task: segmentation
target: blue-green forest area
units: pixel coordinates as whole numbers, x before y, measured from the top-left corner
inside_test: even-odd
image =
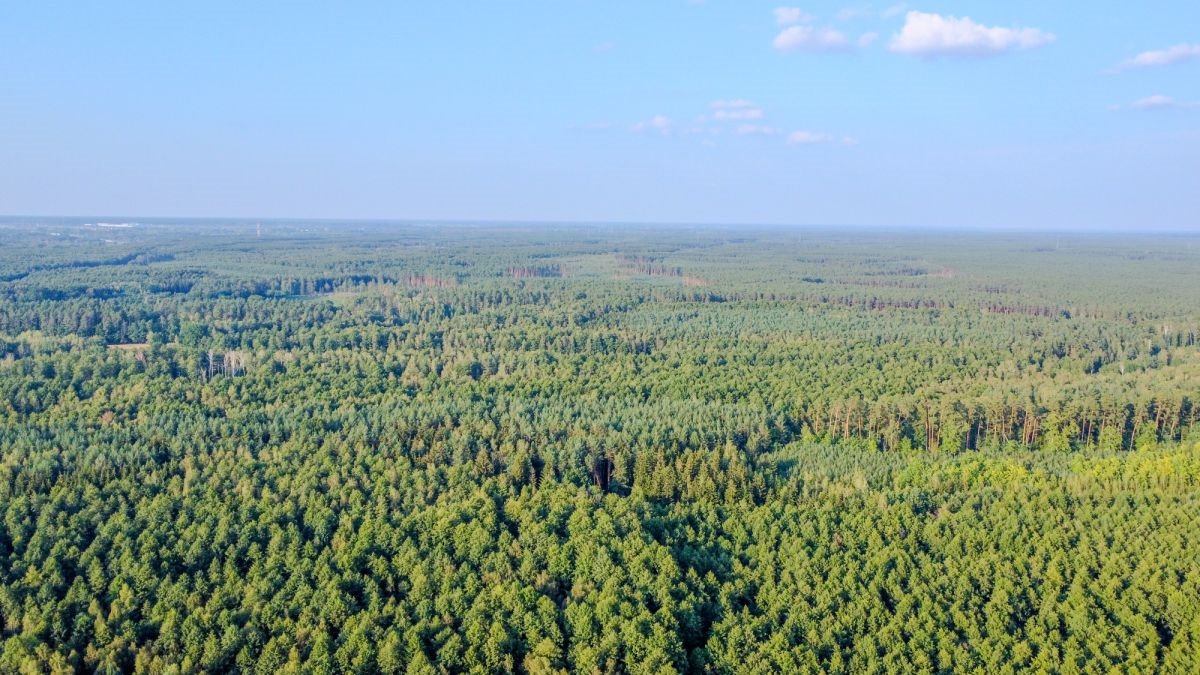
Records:
[[[908,672],[1195,673],[1200,662],[1200,236],[1193,234],[961,232],[570,225],[271,222],[107,223],[8,219],[0,227],[0,673],[705,673]]]

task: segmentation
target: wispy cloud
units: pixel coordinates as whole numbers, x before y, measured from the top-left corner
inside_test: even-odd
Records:
[[[1017,28],[991,27],[980,24],[966,17],[957,17],[909,10],[902,29],[891,38],[889,49],[896,53],[928,58],[944,56],[988,56],[1015,50],[1033,49],[1055,41],[1054,34],[1035,28]]]
[[[714,137],[751,137],[776,138],[789,145],[806,145],[829,144],[856,145],[858,140],[849,136],[839,137],[829,133],[806,130],[800,130],[789,132],[782,128],[761,122],[767,116],[763,108],[751,100],[743,98],[715,99],[708,104],[709,112],[698,116],[691,122],[679,124],[665,115],[660,114],[633,124],[629,128],[632,132],[687,137],[696,137],[706,144],[711,144]],[[585,128],[608,128],[608,125],[591,127]]]
[[[753,108],[748,109],[734,110],[718,110],[713,113],[713,119],[721,121],[756,120],[764,118],[764,113],[761,109]]]
[[[1195,109],[1200,109],[1200,101],[1179,101],[1170,96],[1159,94],[1146,97],[1133,102],[1128,107],[1135,109],[1142,110]]]
[[[778,50],[785,52],[806,51],[834,51],[846,49],[851,45],[845,34],[835,29],[826,27],[821,28],[805,25],[796,25],[785,29],[777,35],[773,42],[773,46]]]
[[[801,130],[791,132],[786,139],[789,145],[805,145],[831,143],[836,139],[831,134]]]
[[[666,134],[670,133],[673,127],[672,120],[668,117],[660,114],[643,121],[637,122],[632,126],[632,130],[636,132],[656,132],[662,134]]]
[[[804,23],[808,23],[814,20],[813,16],[796,7],[778,7],[773,10],[776,22],[780,25],[790,25]]]
[[[1119,69],[1130,69],[1166,66],[1200,58],[1200,44],[1179,44],[1165,49],[1146,51],[1138,54],[1122,63]]]
[[[868,32],[863,34],[858,38],[857,43],[858,47],[865,48],[871,45],[878,39],[879,35],[877,32]]]
[[[839,21],[848,21],[875,16],[875,12],[866,6],[854,6],[852,7],[846,7],[838,11],[835,15],[835,19]]]
[[[739,126],[735,131],[736,135],[747,136],[774,136],[782,134],[782,130],[777,128],[768,126],[751,124],[744,124]]]
[[[754,120],[762,119],[765,114],[762,108],[747,100],[740,99],[732,100],[718,100],[710,103],[710,107],[713,111],[712,116],[714,120],[723,121]]]
[[[722,121],[735,120],[761,120],[763,116],[762,109],[749,101],[739,100],[732,101],[714,101],[708,105],[713,111],[713,119]]]

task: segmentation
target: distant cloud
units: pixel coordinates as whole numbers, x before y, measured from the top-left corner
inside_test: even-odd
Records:
[[[616,48],[616,43],[612,41],[603,41],[593,45],[593,52],[598,53],[606,53],[611,51]]]
[[[661,114],[632,125],[630,130],[640,133],[654,133],[684,137],[697,137],[706,145],[712,145],[712,138],[724,136],[777,138],[790,145],[838,144],[855,145],[858,140],[849,136],[838,137],[828,133],[802,130],[789,132],[781,128],[760,122],[766,115],[764,109],[751,100],[742,98],[712,100],[708,106],[710,112],[697,116],[694,121],[678,125],[671,119]]]
[[[774,136],[782,134],[782,130],[774,127],[750,124],[742,124],[736,130],[736,134],[744,136]]]
[[[889,45],[890,50],[896,53],[928,58],[943,56],[989,56],[1015,50],[1031,49],[1051,43],[1056,39],[1053,34],[1034,28],[1016,28],[990,27],[977,23],[966,17],[957,17],[909,10],[901,31],[893,36]]]
[[[735,99],[733,100],[718,100],[710,103],[710,107],[713,111],[713,119],[720,121],[753,120],[763,119],[764,111],[752,102],[744,99]]]
[[[759,108],[743,108],[745,109],[722,110],[716,110],[713,114],[713,118],[720,121],[743,120],[756,120],[761,119],[765,116],[763,110]]]
[[[858,47],[865,48],[871,45],[878,39],[879,35],[877,32],[869,32],[863,34],[858,38],[857,43]]]
[[[838,11],[835,15],[836,21],[848,21],[870,17],[874,16],[874,12],[869,7],[863,6],[855,6],[853,7],[846,7]]]
[[[1142,52],[1121,64],[1121,69],[1128,69],[1165,66],[1200,58],[1200,44],[1180,44],[1165,49]]]
[[[669,134],[673,127],[672,121],[669,117],[662,115],[656,115],[649,119],[637,123],[632,126],[632,130],[636,132],[657,132],[661,134]]]
[[[804,51],[835,51],[849,48],[849,41],[846,35],[840,31],[830,28],[820,28],[804,25],[790,26],[777,35],[773,42],[773,46],[778,50],[785,52]]]
[[[776,22],[780,25],[788,25],[813,22],[814,17],[799,8],[793,7],[778,7],[773,10]]]
[[[1177,105],[1175,100],[1172,97],[1164,95],[1154,95],[1137,100],[1131,106],[1139,109],[1159,109],[1173,107]]]
[[[787,140],[788,144],[795,145],[821,144],[834,142],[835,138],[830,134],[807,131],[793,131],[788,135]]]
[[[900,3],[890,6],[881,12],[881,17],[886,18],[892,18],[901,14],[907,9],[907,3]]]
[[[1146,97],[1133,102],[1129,107],[1141,110],[1191,109],[1200,109],[1200,102],[1186,101],[1178,101],[1170,96],[1160,94]]]

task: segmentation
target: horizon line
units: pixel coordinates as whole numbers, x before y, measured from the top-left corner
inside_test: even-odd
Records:
[[[163,225],[186,224],[182,221],[207,221],[212,224],[251,225],[256,223],[291,224],[315,223],[352,225],[358,224],[423,226],[527,226],[574,227],[603,226],[675,228],[680,227],[774,229],[807,229],[822,230],[846,228],[857,230],[916,230],[978,232],[1037,233],[1200,233],[1200,225],[1061,225],[1057,226],[953,224],[896,224],[747,222],[679,221],[517,219],[374,217],[289,216],[233,216],[76,214],[0,214],[0,226],[37,223],[14,223],[9,221],[28,220],[33,221],[112,220],[135,225]],[[64,225],[86,225],[91,223],[64,223]]]

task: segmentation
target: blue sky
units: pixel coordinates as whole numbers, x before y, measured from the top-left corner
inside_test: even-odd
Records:
[[[0,2],[0,213],[820,224],[1021,227],[1199,227],[1200,223],[1200,3],[1190,0],[1147,3],[983,2],[776,2],[675,0],[520,2],[28,2]]]

